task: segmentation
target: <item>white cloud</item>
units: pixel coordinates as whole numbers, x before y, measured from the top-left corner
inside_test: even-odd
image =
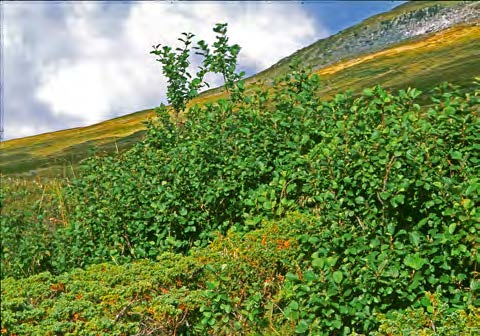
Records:
[[[160,43],[170,45],[175,44],[178,36],[183,32],[192,32],[199,38],[212,42],[214,38],[213,27],[216,23],[225,22],[229,23],[229,32],[230,42],[239,44],[242,48],[239,60],[243,66],[255,67],[256,70],[262,70],[284,57],[309,44],[328,35],[327,30],[319,25],[315,20],[306,13],[299,4],[291,3],[279,3],[275,4],[262,2],[205,3],[199,2],[194,4],[180,3],[139,3],[131,10],[131,14],[126,24],[126,33],[130,42],[138,48],[146,50],[156,41]]]
[[[199,38],[212,42],[214,38],[213,25],[219,22],[228,22],[230,42],[239,44],[242,48],[239,59],[240,68],[262,70],[284,57],[320,38],[327,36],[327,31],[316,22],[297,3],[213,2],[178,3],[174,2],[134,2],[130,4],[107,4],[101,2],[9,4],[5,7],[5,64],[10,68],[5,70],[6,94],[10,95],[6,101],[5,133],[9,137],[26,136],[28,126],[13,135],[8,128],[19,122],[14,119],[19,108],[26,116],[34,108],[42,107],[47,120],[63,120],[65,127],[86,125],[116,116],[155,106],[165,100],[166,82],[161,75],[161,67],[149,53],[153,44],[175,45],[181,32],[192,32]],[[54,130],[46,122],[42,124],[37,117],[38,125],[29,128],[44,132]],[[220,85],[217,76],[213,85]],[[23,79],[30,81],[24,84]]]

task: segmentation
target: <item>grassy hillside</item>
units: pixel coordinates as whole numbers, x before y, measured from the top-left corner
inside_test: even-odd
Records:
[[[447,81],[465,88],[471,87],[471,77],[480,75],[480,26],[466,25],[460,25],[412,41],[401,43],[385,50],[363,56],[346,61],[339,62],[323,68],[317,71],[325,83],[325,88],[320,91],[325,96],[330,96],[334,93],[349,89],[357,92],[362,88],[379,84],[387,88],[414,87],[425,90],[443,81]]]
[[[143,123],[149,116],[153,115],[153,111],[149,110],[134,113],[90,126],[70,129],[6,141],[0,144],[0,170],[6,175],[19,172],[42,171],[47,175],[56,175],[60,169],[70,168],[71,164],[91,155],[90,150],[94,147],[101,151],[105,150],[112,152],[130,147],[141,138],[145,127]]]
[[[437,8],[432,15],[445,8],[468,8],[478,15],[478,3],[474,2],[461,7],[458,2],[425,2],[406,3],[389,12],[377,15],[355,26],[303,49],[259,74],[247,79],[247,87],[252,88],[262,81],[268,85],[271,79],[285,73],[288,68],[288,63],[295,55],[305,64],[312,66],[322,78],[323,86],[319,93],[326,98],[348,89],[357,92],[363,88],[377,84],[381,84],[388,88],[397,88],[409,86],[425,89],[431,88],[442,81],[448,81],[465,88],[469,86],[473,77],[480,75],[480,29],[474,15],[467,16],[469,22],[436,32],[406,39],[400,36],[391,36],[386,33],[395,30],[395,26],[403,27],[412,20],[412,14],[430,8]],[[88,156],[91,148],[95,147],[99,151],[113,152],[128,148],[142,138],[145,127],[144,122],[153,115],[153,109],[134,113],[90,126],[49,133],[2,142],[0,146],[0,171],[4,174],[37,174],[54,176],[71,170],[79,160]],[[222,95],[220,89],[214,89],[203,93],[192,103],[212,101]],[[358,42],[373,33],[378,34],[380,42],[364,45]]]

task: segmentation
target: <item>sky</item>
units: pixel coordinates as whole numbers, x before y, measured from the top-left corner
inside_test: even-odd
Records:
[[[175,46],[182,32],[191,32],[210,43],[214,40],[213,26],[220,22],[228,22],[228,34],[231,44],[236,43],[242,47],[238,60],[239,70],[245,71],[248,76],[267,68],[295,51],[347,28],[375,14],[390,10],[405,1],[170,1],[38,1],[26,2],[2,1],[0,6],[1,46],[1,107],[2,141],[70,128],[85,126],[166,103],[166,81],[161,72],[161,64],[149,53],[156,44]],[[211,88],[222,84],[220,77],[209,77]]]

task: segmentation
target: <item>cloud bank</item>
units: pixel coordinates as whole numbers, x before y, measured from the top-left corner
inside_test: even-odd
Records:
[[[213,26],[219,22],[228,22],[230,42],[239,44],[242,48],[239,58],[239,67],[250,75],[266,68],[282,58],[319,39],[328,36],[328,31],[297,3],[237,2],[152,2],[110,3],[106,2],[22,3],[2,3],[4,29],[2,39],[3,43],[5,138],[9,139],[67,128],[87,125],[132,112],[157,106],[165,101],[166,82],[161,73],[161,67],[149,53],[153,44],[176,45],[178,36],[183,32],[192,32],[199,38],[210,42],[214,40]],[[222,84],[215,77],[213,86]]]

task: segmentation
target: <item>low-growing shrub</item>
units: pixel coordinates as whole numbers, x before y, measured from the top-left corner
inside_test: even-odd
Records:
[[[121,265],[103,263],[55,276],[47,272],[23,279],[6,278],[2,282],[2,334],[15,335],[192,335],[244,333],[252,334],[268,326],[272,317],[265,313],[283,282],[283,276],[291,266],[295,251],[292,233],[301,231],[307,221],[297,214],[297,220],[289,220],[284,223],[266,222],[264,228],[245,234],[230,232],[226,237],[218,236],[208,248],[194,249],[190,257],[166,252],[158,257],[156,261],[144,260]]]
[[[421,336],[433,335],[452,336],[462,335],[463,336],[480,334],[480,308],[471,306],[466,309],[453,309],[437,295],[427,292],[421,301],[422,307],[414,309],[409,308],[402,312],[392,312],[388,318],[385,314],[380,314],[379,319],[381,323],[377,331],[371,334],[377,336],[384,335],[411,335],[413,334]]]

